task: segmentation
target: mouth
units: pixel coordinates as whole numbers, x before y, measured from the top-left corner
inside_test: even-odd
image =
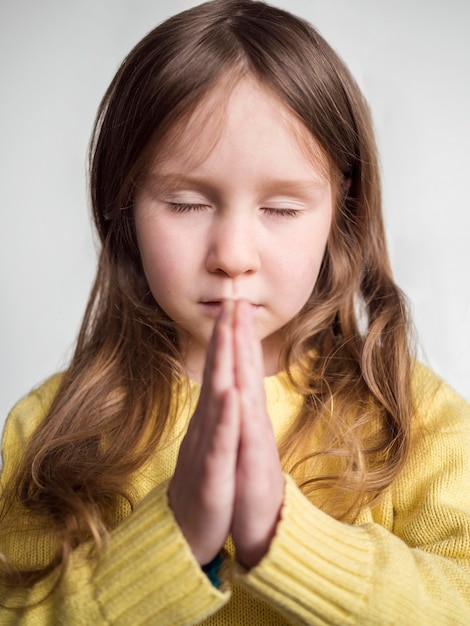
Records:
[[[223,300],[208,300],[206,301],[201,301],[200,303],[206,312],[210,315],[216,317],[220,314],[222,308]],[[253,303],[250,303],[253,308],[256,309],[260,307],[261,305]]]
[[[217,316],[220,314],[222,307],[222,301],[219,301],[216,300],[212,301],[203,301],[200,303],[208,314],[212,316]]]

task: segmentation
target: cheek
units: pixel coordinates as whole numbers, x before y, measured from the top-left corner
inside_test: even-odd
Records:
[[[316,254],[308,258],[304,257],[297,259],[295,263],[297,270],[294,275],[290,277],[290,289],[292,300],[295,301],[298,308],[301,308],[309,298],[315,286],[321,264],[322,258],[322,254]]]
[[[316,237],[301,235],[291,238],[289,242],[278,256],[277,272],[281,280],[294,295],[297,293],[299,298],[309,297],[310,294],[315,284],[325,252],[328,231],[325,228],[325,232],[318,233]]]
[[[180,266],[178,261],[177,249],[172,243],[165,233],[158,229],[150,222],[145,221],[137,224],[138,243],[145,275],[154,297],[158,297],[156,292],[166,288],[166,284],[171,284],[174,280]]]

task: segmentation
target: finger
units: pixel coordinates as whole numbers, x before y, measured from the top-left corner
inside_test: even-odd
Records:
[[[279,518],[279,512],[282,505],[284,481],[274,434],[270,418],[267,412],[263,380],[264,371],[261,345],[255,330],[253,307],[247,302],[241,301],[236,304],[234,320],[234,341],[235,375],[240,405],[240,436],[237,463],[237,475],[235,504],[232,525],[232,535],[239,560],[248,567],[255,565],[267,551]]]
[[[224,543],[231,527],[235,495],[235,483],[239,430],[239,420],[238,393],[233,388],[221,396],[219,417],[198,441],[193,441],[187,435],[181,446],[177,464],[169,489],[169,501],[177,521],[198,562],[202,564],[210,561],[220,549]]]
[[[257,411],[265,407],[265,397],[263,381],[264,369],[261,344],[255,332],[253,308],[248,302],[241,300],[236,303],[234,318],[234,338],[235,380],[237,387],[241,393],[243,405],[251,405],[251,409]]]
[[[267,412],[265,391],[264,387],[262,353],[261,344],[255,332],[253,309],[247,301],[239,301],[236,306],[234,332],[236,381],[240,397],[240,404],[241,418],[239,459],[246,470],[252,463],[255,467],[259,465],[259,455],[262,449],[268,455],[269,461],[268,466],[278,468],[279,460],[277,447],[271,420]]]
[[[218,397],[228,389],[234,386],[234,366],[233,343],[233,301],[227,301],[222,304],[221,313],[215,324],[213,333],[208,348],[201,392],[201,401],[210,396]]]
[[[233,330],[234,302],[230,300],[222,302],[222,309],[220,317],[218,321],[218,330],[214,350],[212,380],[214,389],[218,392],[224,392],[234,386],[234,363]]]

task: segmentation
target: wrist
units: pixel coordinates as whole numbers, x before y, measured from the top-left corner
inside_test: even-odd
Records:
[[[220,586],[219,572],[222,564],[222,558],[219,552],[210,562],[200,567],[202,570],[210,580],[214,587],[219,588]]]

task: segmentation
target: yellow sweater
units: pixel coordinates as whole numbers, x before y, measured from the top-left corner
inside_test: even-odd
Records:
[[[180,436],[133,480],[134,494],[141,502],[133,513],[123,510],[115,511],[119,522],[102,557],[97,563],[84,546],[75,553],[72,565],[60,587],[48,596],[53,576],[27,591],[0,589],[0,603],[13,608],[0,610],[0,625],[111,625],[120,626],[197,624],[243,626],[302,624],[412,625],[470,624],[470,407],[425,368],[419,367],[415,375],[416,405],[412,452],[405,470],[377,507],[365,510],[353,525],[338,522],[320,510],[301,493],[292,479],[287,477],[282,517],[267,556],[248,573],[226,556],[221,571],[221,587],[217,590],[198,566],[176,523],[167,500],[168,481],[174,469]],[[57,376],[20,402],[13,410],[6,424],[3,440],[3,482],[10,478],[24,445],[44,415],[59,385]],[[12,532],[0,538],[0,552],[7,553],[14,562],[37,566],[50,554],[51,537],[32,520],[17,510]],[[287,427],[299,407],[299,399],[289,387],[284,374],[267,378],[265,384],[269,412],[278,438]],[[189,407],[183,409],[179,423],[188,423]],[[193,386],[193,407],[200,387]]]

